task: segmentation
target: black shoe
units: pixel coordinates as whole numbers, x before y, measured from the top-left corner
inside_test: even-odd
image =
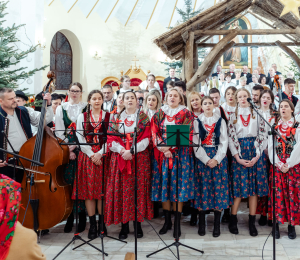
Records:
[[[74,223],[73,225],[74,221],[74,216],[73,211],[72,211],[67,220],[67,222],[64,228],[64,233],[70,233],[72,230]]]
[[[49,233],[49,229],[44,229],[46,230],[41,230],[41,236],[43,236]]]
[[[237,225],[237,215],[235,215],[231,214],[230,216],[229,225],[229,229],[230,233],[235,234],[239,234],[238,228]]]
[[[119,239],[122,240],[126,239],[128,237],[129,231],[129,222],[128,222],[124,224],[122,222],[122,227],[120,232],[119,235]]]
[[[259,221],[258,222],[260,226],[264,226],[267,225],[268,220],[267,222],[267,216],[265,216],[261,215]]]
[[[288,226],[288,235],[289,239],[295,239],[297,235],[296,236],[295,226],[289,225]]]
[[[83,210],[77,215],[79,215],[78,228],[78,233],[80,233],[84,231],[86,227],[86,214],[85,210]]]
[[[182,214],[183,216],[187,216],[191,214],[193,208],[190,206],[190,202],[186,202],[186,204],[185,202],[182,210]]]
[[[167,231],[172,229],[171,213],[171,211],[165,210],[163,210],[165,218],[165,222],[162,228],[159,232],[159,234],[161,234],[162,235],[167,233]]]
[[[251,236],[257,236],[258,234],[256,227],[255,228],[256,215],[249,215],[249,231]]]
[[[199,212],[197,208],[193,208],[192,210],[190,222],[190,226],[196,226],[197,224],[197,220],[198,212]]]
[[[154,219],[159,217],[159,203],[160,202],[157,201],[153,202],[154,213],[153,218]]]
[[[220,235],[220,225],[221,211],[219,211],[215,210],[214,213],[214,224],[213,233],[213,237],[219,237]]]
[[[200,210],[199,215],[199,222],[198,233],[200,236],[204,236],[206,234],[205,217],[205,212],[204,210]]]
[[[181,235],[181,229],[180,224],[181,216],[181,212],[178,212],[177,215],[175,211],[175,217],[174,226],[173,237],[176,238],[176,233],[178,228],[178,239]]]
[[[96,215],[92,215],[94,216],[89,216],[90,226],[88,233],[88,237],[89,239],[93,239],[97,238],[98,233],[97,232],[97,228]]]
[[[271,227],[273,226],[273,224],[272,220],[268,220],[268,226]]]
[[[137,238],[142,238],[143,236],[143,232],[141,226],[141,222],[137,222]],[[133,220],[134,228],[135,231],[135,224]]]
[[[102,230],[101,229],[101,224],[103,220],[103,222],[103,226],[104,236],[107,236],[107,230],[104,222],[103,219],[104,217],[103,215],[99,215],[98,228],[98,236],[99,236]]]
[[[279,239],[280,238],[280,234],[279,227],[278,223],[276,223],[275,228],[275,239]],[[273,237],[273,233],[272,231],[272,235]]]
[[[230,208],[226,209],[224,209],[224,213],[222,219],[222,223],[229,223],[230,217]]]

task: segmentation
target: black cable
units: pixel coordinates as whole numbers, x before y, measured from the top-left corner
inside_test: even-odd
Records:
[[[268,236],[263,246],[262,251],[262,259],[264,260],[263,253],[265,245],[267,241],[271,234],[272,234],[273,230],[272,230],[270,234]]]

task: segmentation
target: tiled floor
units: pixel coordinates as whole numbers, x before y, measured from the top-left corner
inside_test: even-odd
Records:
[[[202,254],[184,247],[180,247],[180,259],[195,260],[199,259],[206,260],[262,260],[262,249],[267,238],[271,231],[271,228],[267,226],[263,227],[256,225],[259,235],[256,237],[250,237],[248,229],[248,211],[246,207],[246,203],[242,203],[238,218],[239,235],[232,235],[228,230],[227,225],[221,223],[221,236],[217,238],[212,238],[213,220],[213,214],[207,215],[207,233],[203,238],[197,234],[198,228],[189,226],[189,217],[183,218],[181,226],[182,234],[180,242],[204,251],[203,256]],[[142,226],[144,233],[144,237],[138,240],[138,259],[172,259],[176,259],[168,249],[150,257],[146,258],[146,255],[165,246],[148,223],[144,222]],[[280,225],[281,238],[276,241],[276,260],[300,260],[300,226],[296,227],[296,231],[298,236],[294,241],[287,238],[287,225]],[[64,223],[51,229],[50,234],[43,237],[40,244],[43,251],[46,255],[47,259],[53,259],[58,252],[72,239],[73,234],[63,234]],[[104,242],[105,251],[110,255],[104,259],[123,260],[127,252],[134,252],[134,247],[133,224],[130,222],[130,233],[126,244],[105,237]],[[91,247],[86,245],[76,250],[71,250],[76,246],[80,244],[78,240],[74,245],[69,246],[57,259],[67,260],[84,259],[102,259],[102,254]],[[272,260],[272,236],[270,236],[264,248],[264,260]],[[110,236],[117,237],[121,227],[113,225],[107,228]],[[151,223],[158,232],[164,221],[163,217],[151,220]],[[174,242],[171,230],[165,235],[161,236],[165,243],[168,245]],[[91,243],[95,246],[101,249],[101,239],[96,239]],[[83,239],[87,239],[88,225],[86,229],[81,235]],[[170,249],[176,254],[176,246]]]

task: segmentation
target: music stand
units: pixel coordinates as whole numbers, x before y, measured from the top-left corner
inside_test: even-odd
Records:
[[[101,197],[102,197],[101,204],[101,209],[103,216],[101,223],[101,230],[100,234],[97,238],[101,238],[102,252],[103,259],[105,259],[104,256],[105,255],[104,250],[104,245],[103,241],[104,237],[110,238],[116,240],[120,242],[127,243],[127,241],[123,241],[117,238],[110,236],[104,234],[104,191],[103,187],[105,183],[104,180],[104,176],[106,151],[106,147],[107,137],[110,136],[115,136],[124,137],[125,135],[126,134],[122,134],[108,133],[107,131],[108,125],[109,127],[110,122],[104,122],[104,120],[103,120],[97,125],[101,124],[102,126],[102,133],[93,133],[95,132],[85,134],[85,135],[98,136],[102,136],[103,144],[103,152],[102,159],[103,157],[102,164],[102,180]],[[91,239],[86,242],[81,244],[73,249],[74,250],[82,246],[88,242],[90,242],[94,240],[95,239]],[[124,123],[115,123],[121,125],[122,125],[124,130]],[[88,122],[83,122],[83,128],[84,130],[84,125]]]
[[[77,240],[79,240],[92,247],[102,253],[102,250],[101,250],[88,242],[81,237],[78,232],[78,179],[77,174],[75,174],[76,190],[75,207],[76,207],[75,211],[76,221],[75,223],[76,229],[73,237],[69,243],[53,258],[53,260],[57,258],[67,247]],[[87,145],[98,144],[96,143],[79,143],[78,137],[76,136],[76,132],[77,132],[74,128],[70,130],[70,132],[73,136],[74,134],[75,142],[76,143],[63,143],[64,140],[59,141],[57,137],[55,136],[55,132],[61,131],[65,132],[65,130],[56,130],[54,131],[54,135],[58,141],[59,145],[77,145],[77,146],[74,151],[77,150],[78,153],[80,150],[80,146],[83,145]],[[103,252],[107,257],[108,255],[108,254],[104,252]]]
[[[175,152],[175,157],[177,158],[176,163],[176,200],[175,198],[176,206],[176,216],[178,216],[178,167],[179,155],[178,155],[180,147],[199,147],[199,145],[190,142],[189,137],[190,133],[189,128],[191,126],[187,125],[182,127],[178,125],[167,125],[167,137],[165,141],[167,141],[167,144],[163,144],[164,140],[157,145],[157,147],[165,147],[174,146],[177,148]],[[180,242],[179,241],[179,221],[180,220],[175,218],[175,225],[177,225],[175,235],[175,242],[146,256],[147,258],[159,252],[171,247],[172,246],[176,246],[177,252],[177,259],[180,259],[179,250],[179,246],[183,246],[185,247],[201,253],[204,254],[204,251],[188,246]],[[176,138],[175,140],[172,138]],[[167,140],[171,140],[171,142],[169,141]]]

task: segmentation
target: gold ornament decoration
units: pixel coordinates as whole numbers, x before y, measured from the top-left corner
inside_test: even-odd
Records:
[[[280,17],[290,12],[294,14],[298,19],[300,19],[298,7],[300,6],[300,0],[279,0],[284,6],[284,8],[280,16]]]

